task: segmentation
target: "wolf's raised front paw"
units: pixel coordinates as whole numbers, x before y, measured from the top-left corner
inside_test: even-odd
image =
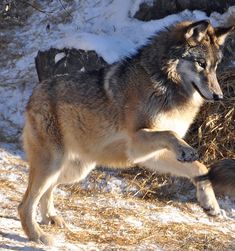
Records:
[[[183,162],[191,162],[195,161],[199,159],[199,156],[196,150],[193,148],[189,146],[184,146],[180,145],[178,148],[177,160]]]

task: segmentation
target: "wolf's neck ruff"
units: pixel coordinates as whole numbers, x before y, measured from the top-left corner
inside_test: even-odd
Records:
[[[217,31],[206,21],[201,21],[196,23],[188,22],[181,23],[169,29],[161,31],[150,39],[148,43],[138,50],[136,54],[114,65],[107,69],[104,86],[104,89],[113,102],[122,100],[123,106],[129,109],[129,99],[133,99],[137,108],[141,103],[145,105],[139,109],[147,119],[143,119],[138,127],[150,127],[164,130],[164,119],[167,125],[165,129],[172,130],[174,129],[169,121],[174,117],[174,124],[182,124],[176,130],[179,135],[184,136],[199,110],[204,100],[218,100],[223,96],[217,80],[215,72],[217,65],[221,59],[221,53],[219,47],[219,39],[216,34],[216,32],[221,35],[220,39],[228,33],[228,28],[223,35]],[[180,122],[180,115],[181,113],[184,123]],[[124,96],[129,98],[123,99]],[[160,115],[164,113],[164,117]]]
[[[194,23],[190,22],[183,22],[169,29],[162,31],[150,39],[148,44],[142,47],[134,58],[139,59],[139,61],[142,66],[154,81],[168,84],[170,83],[182,86],[182,88],[176,88],[178,94],[179,92],[191,98],[195,90],[199,92],[203,99],[208,100],[218,100],[224,98],[216,77],[216,69],[219,62],[221,61],[222,55],[220,48],[226,37],[234,27],[225,28],[213,28],[207,20]]]

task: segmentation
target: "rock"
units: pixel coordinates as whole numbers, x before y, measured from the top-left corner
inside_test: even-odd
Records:
[[[139,9],[134,16],[136,18],[140,20],[145,21],[153,20],[162,18],[168,15],[177,13],[182,11],[186,9],[193,10],[198,10],[205,11],[208,15],[213,12],[216,12],[223,13],[227,10],[229,6],[235,5],[235,0],[212,0],[214,1],[208,0],[199,0],[195,1],[187,0],[154,0],[154,1],[153,5],[149,6],[146,2],[141,4]]]
[[[35,3],[35,1],[28,1],[8,0],[2,0],[4,1],[0,1],[0,30],[5,28],[6,27],[8,28],[16,26],[23,25],[26,21],[32,14],[35,9],[39,9],[40,8],[39,4]]]
[[[52,48],[43,52],[39,51],[35,60],[36,67],[39,81],[41,81],[57,74],[64,74],[66,73],[71,74],[75,74],[80,71],[88,71],[97,70],[107,65],[103,58],[97,55],[96,51],[88,51],[72,49],[68,49],[66,48],[61,50]]]

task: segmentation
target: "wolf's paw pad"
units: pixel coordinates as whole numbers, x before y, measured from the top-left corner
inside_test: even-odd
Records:
[[[179,154],[178,155],[177,160],[183,162],[191,162],[195,161],[199,159],[199,156],[197,152],[194,148],[187,146],[188,147],[181,146],[179,150]]]

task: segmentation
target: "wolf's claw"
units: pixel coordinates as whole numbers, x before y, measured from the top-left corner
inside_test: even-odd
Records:
[[[191,147],[180,147],[179,152],[177,159],[178,161],[185,162],[191,162],[195,161],[199,159],[199,156],[196,150]]]

